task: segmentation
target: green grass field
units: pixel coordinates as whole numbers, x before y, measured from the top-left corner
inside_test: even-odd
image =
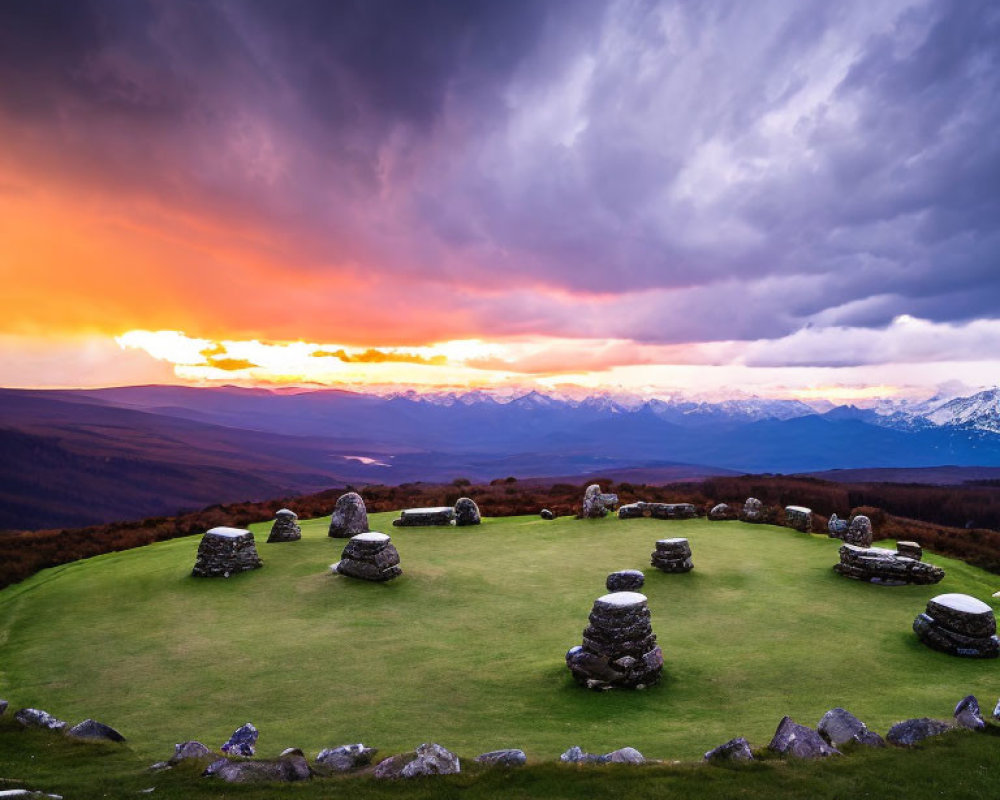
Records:
[[[35,705],[73,723],[90,716],[122,730],[135,756],[151,761],[169,757],[175,742],[196,738],[217,748],[234,728],[250,719],[261,731],[257,754],[267,757],[295,745],[312,757],[322,748],[360,740],[388,755],[434,740],[467,758],[498,747],[521,747],[533,762],[551,761],[573,744],[598,753],[630,744],[651,758],[688,761],[733,736],[744,735],[754,747],[766,746],[782,714],[813,726],[830,707],[845,706],[882,734],[895,721],[916,716],[949,717],[956,700],[972,692],[990,709],[1000,690],[1000,663],[952,658],[921,646],[909,627],[930,597],[943,592],[966,592],[989,602],[998,577],[929,553],[948,573],[938,586],[886,588],[850,581],[834,574],[838,542],[781,528],[704,521],[487,519],[477,528],[393,529],[390,514],[374,514],[370,526],[390,533],[401,555],[404,576],[388,584],[371,584],[329,574],[345,542],[326,538],[327,519],[304,521],[302,542],[265,544],[269,523],[253,526],[265,568],[225,580],[190,578],[199,537],[179,539],[47,570],[0,593],[0,694],[15,708]],[[579,643],[593,600],[603,593],[606,573],[621,568],[643,568],[652,618],[666,661],[662,684],[642,692],[594,693],[574,685],[564,664],[564,651]],[[696,569],[687,575],[665,575],[647,566],[654,541],[667,536],[689,537]]]

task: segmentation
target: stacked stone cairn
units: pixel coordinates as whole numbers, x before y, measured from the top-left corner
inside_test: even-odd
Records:
[[[763,503],[758,499],[754,497],[749,497],[745,502],[742,510],[738,516],[741,521],[753,523],[758,523],[763,521]]]
[[[618,495],[611,493],[602,493],[599,484],[592,484],[586,488],[583,500],[581,517],[586,518],[601,518],[606,516],[609,510],[614,508],[618,503]]]
[[[236,573],[260,568],[263,564],[257,552],[253,534],[248,530],[225,527],[216,527],[205,533],[200,542],[192,575],[196,577],[222,577],[227,578]]]
[[[481,524],[481,518],[480,511],[475,501],[467,497],[463,497],[456,501],[454,508],[455,514],[455,522],[456,526],[468,526]]]
[[[690,519],[698,516],[697,508],[693,504],[687,503],[652,503],[641,501],[624,505],[618,509],[618,517],[622,519],[645,517],[667,520],[676,519]]]
[[[655,545],[655,549],[651,555],[651,565],[663,572],[670,573],[682,573],[693,570],[692,554],[689,542],[686,538],[669,538],[658,540]]]
[[[884,548],[868,547],[861,547],[850,544],[844,544],[839,548],[840,562],[832,567],[840,574],[850,578],[883,585],[896,586],[910,584],[934,584],[942,580],[945,574],[942,568],[908,557],[897,551]]]
[[[616,571],[608,575],[606,581],[606,587],[609,592],[620,592],[624,591],[635,592],[642,588],[644,584],[644,575],[641,571],[633,569]]]
[[[810,508],[799,506],[790,505],[785,507],[785,517],[788,526],[798,531],[806,533],[811,533],[812,529],[812,512]]]
[[[957,656],[976,658],[996,658],[1000,653],[1000,645],[996,633],[996,622],[993,610],[989,605],[969,595],[952,593],[939,595],[928,601],[926,611],[917,616],[912,627],[922,642],[931,648]]]
[[[864,515],[856,515],[851,520],[846,530],[840,538],[847,544],[849,544],[864,548],[870,548],[873,541],[873,529],[869,518]]]
[[[349,540],[343,551],[341,561],[331,566],[331,572],[369,581],[384,582],[392,579],[402,574],[399,555],[389,536],[379,532],[365,532],[354,536]]]
[[[399,519],[393,520],[392,525],[399,527],[438,526],[456,526],[456,512],[454,507],[448,506],[441,507],[414,508],[402,510]]]
[[[267,540],[267,543],[295,541],[301,539],[301,529],[297,523],[297,515],[292,511],[288,509],[280,509],[276,513],[274,522]]]
[[[595,600],[589,619],[590,623],[583,633],[583,643],[570,649],[566,655],[567,665],[578,683],[592,690],[608,690],[618,688],[642,689],[659,681],[664,657],[652,630],[646,596],[639,593],[626,591],[607,594]]]
[[[328,536],[334,538],[349,538],[369,530],[366,506],[361,496],[355,492],[348,492],[338,498],[332,516]]]

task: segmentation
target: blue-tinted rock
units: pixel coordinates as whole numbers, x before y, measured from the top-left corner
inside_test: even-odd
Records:
[[[247,757],[252,757],[255,753],[255,746],[259,735],[258,731],[252,723],[248,722],[234,731],[228,741],[222,746],[221,750],[226,754]]]

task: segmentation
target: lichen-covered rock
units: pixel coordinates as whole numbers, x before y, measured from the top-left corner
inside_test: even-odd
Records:
[[[655,549],[651,554],[651,565],[661,571],[669,573],[679,573],[688,572],[693,569],[692,555],[690,545],[686,538],[670,538],[658,540],[655,545]]]
[[[557,517],[552,511],[544,507],[540,512],[539,516],[544,520],[553,520]]]
[[[826,712],[817,726],[817,731],[827,742],[835,747],[842,747],[850,743],[855,743],[873,747],[879,747],[884,746],[884,740],[877,733],[870,731],[864,723],[847,710],[838,707]]]
[[[268,543],[294,541],[301,539],[301,529],[297,522],[297,515],[292,511],[288,509],[281,509],[275,513],[275,519],[272,525],[267,541]]]
[[[606,763],[607,759],[606,755],[601,755],[588,753],[578,746],[573,746],[560,755],[560,761],[566,763]]]
[[[957,656],[976,658],[996,658],[1000,653],[1000,642],[996,634],[996,623],[992,608],[978,599],[962,594],[943,594],[928,600],[926,611],[917,616],[913,624],[913,629],[922,642],[931,648]]]
[[[103,723],[90,719],[86,719],[66,731],[66,735],[76,739],[118,742],[125,742],[125,737],[115,729]]]
[[[378,764],[374,771],[374,778],[381,779],[411,778],[426,775],[456,774],[460,772],[460,761],[456,755],[440,745],[433,743],[423,743],[413,752],[389,757]]]
[[[818,732],[806,726],[795,723],[790,717],[786,716],[781,720],[771,741],[768,746],[769,749],[782,755],[806,759],[824,757],[841,754],[838,750],[827,743]]]
[[[337,573],[359,579],[377,582],[384,582],[395,578],[402,574],[399,555],[389,536],[383,533],[371,531],[353,536],[344,548],[341,559],[334,567]]]
[[[971,730],[981,730],[985,728],[986,724],[981,714],[981,711],[976,697],[972,695],[968,695],[958,702],[955,708],[953,716],[957,724],[961,727]]]
[[[584,631],[582,645],[571,648],[566,655],[566,663],[576,681],[587,688],[598,690],[621,688],[641,689],[654,684],[659,680],[663,662],[662,652],[652,630],[646,596],[633,592],[616,592],[602,596],[595,601],[590,617],[590,623]]]
[[[508,767],[523,766],[526,762],[526,755],[523,750],[517,749],[502,749],[485,753],[476,757],[474,761],[495,766],[503,766]]]
[[[624,504],[619,507],[616,515],[621,519],[641,518],[645,516],[643,505],[645,504],[637,503]]]
[[[702,759],[708,762],[741,761],[749,761],[753,760],[753,755],[748,741],[743,737],[737,737],[726,742],[705,753]]]
[[[732,519],[735,517],[727,503],[718,503],[708,512],[708,519],[712,521],[720,521]]]
[[[623,747],[610,752],[605,755],[607,763],[636,764],[643,764],[646,760],[640,751],[632,747]]]
[[[608,511],[618,504],[618,498],[616,494],[608,494],[602,493],[599,484],[592,484],[586,488],[583,500],[581,516],[584,518],[601,518],[607,515]]]
[[[335,538],[348,538],[369,530],[366,506],[361,496],[355,492],[349,492],[342,495],[337,499],[331,519],[328,536]]]
[[[17,722],[26,727],[31,727],[42,728],[55,731],[62,731],[67,727],[67,723],[56,718],[47,712],[43,710],[32,708],[23,708],[15,713],[14,718]]]
[[[810,533],[812,530],[812,513],[811,509],[801,506],[790,505],[785,507],[785,516],[787,525],[792,528],[801,532]]]
[[[850,544],[858,547],[867,548],[871,547],[873,539],[873,532],[870,520],[866,515],[858,515],[852,518],[847,529],[841,537],[846,544]]]
[[[939,582],[945,575],[944,570],[931,564],[900,556],[893,550],[872,547],[865,548],[845,543],[839,548],[840,562],[832,568],[845,577],[883,585],[930,584]]]
[[[480,511],[477,505],[471,498],[463,497],[456,501],[454,508],[456,526],[468,526],[481,524],[481,518]]]
[[[953,729],[953,725],[943,721],[927,718],[918,718],[904,721],[893,725],[889,730],[886,737],[887,741],[896,746],[912,746],[929,737],[939,735]]]
[[[308,780],[312,774],[307,761],[303,756],[295,754],[272,760],[231,761],[227,759],[220,759],[209,766],[203,774],[223,780],[230,783],[293,782]]]
[[[645,510],[651,518],[665,520],[691,519],[698,516],[697,508],[693,504],[687,503],[644,503]]]
[[[829,538],[843,538],[843,535],[848,531],[848,521],[838,518],[837,513],[832,513],[828,521],[828,532]]]
[[[613,572],[608,575],[606,581],[606,587],[609,592],[617,592],[626,591],[635,592],[642,588],[644,584],[644,575],[641,571],[632,569]]]
[[[176,744],[174,753],[167,763],[172,766],[177,764],[184,760],[193,759],[204,759],[213,756],[212,751],[205,745],[198,741],[192,740]]]
[[[745,502],[742,511],[740,512],[739,519],[745,522],[757,523],[763,521],[763,503],[758,499],[754,497],[748,497]]]
[[[253,533],[248,530],[226,527],[216,527],[205,533],[200,542],[192,575],[196,577],[221,577],[226,578],[244,571],[253,570],[262,567],[262,562],[257,552]]]
[[[401,511],[400,518],[393,521],[393,525],[399,527],[442,526],[456,525],[455,507],[447,506],[441,507],[413,508]]]
[[[227,741],[222,745],[221,749],[223,753],[244,757],[252,757],[255,752],[255,746],[259,735],[258,731],[252,723],[248,722],[236,729]]]
[[[338,772],[348,772],[369,765],[373,757],[377,753],[377,749],[364,746],[362,742],[321,750],[316,759],[316,763],[330,770]]]

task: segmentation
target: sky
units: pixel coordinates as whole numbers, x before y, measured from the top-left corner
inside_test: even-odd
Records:
[[[0,321],[0,385],[38,388],[178,382],[440,388],[582,387],[595,391],[733,393],[847,399],[929,394],[942,385],[980,388],[1000,381],[1000,5],[990,0],[734,1],[443,0],[4,0],[0,5],[0,270],[5,302]]]

